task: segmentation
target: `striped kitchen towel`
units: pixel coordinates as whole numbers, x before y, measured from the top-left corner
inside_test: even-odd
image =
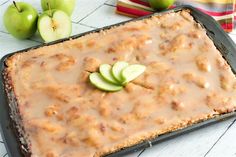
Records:
[[[191,5],[205,13],[212,16],[212,17],[220,23],[223,29],[227,32],[231,32],[234,28],[234,19],[236,19],[234,15],[235,11],[235,6],[236,6],[235,2],[236,0],[177,0],[175,4],[170,7],[173,7],[184,4],[189,5]],[[117,0],[117,3],[116,12],[120,14],[133,17],[137,17],[147,15],[153,13],[154,11],[149,5],[149,3],[145,0]]]

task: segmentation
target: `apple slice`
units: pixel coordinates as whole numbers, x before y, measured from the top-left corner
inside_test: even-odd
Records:
[[[120,84],[113,76],[111,70],[112,70],[112,66],[108,64],[102,64],[101,66],[100,64],[99,71],[100,73],[105,80],[111,83],[118,85]]]
[[[120,62],[117,62],[113,65],[112,70],[112,74],[116,80],[122,84],[123,84],[124,81],[122,77],[121,78],[121,73],[123,69],[127,67],[129,64],[128,63],[123,61],[118,61]]]
[[[41,36],[45,42],[49,42],[64,38],[69,37],[71,33],[72,29],[72,26],[70,18],[66,13],[60,10],[49,10],[45,12],[39,17],[38,24],[38,29]]]
[[[124,83],[127,83],[133,80],[142,74],[146,69],[147,68],[143,65],[137,64],[132,64],[134,65],[130,65],[124,69],[121,73],[121,77],[122,77],[124,81],[125,79]]]
[[[119,91],[124,87],[117,85],[107,82],[103,77],[102,77],[100,73],[95,72],[95,73],[90,74],[89,77],[90,81],[93,85],[99,89],[106,91],[112,92]]]

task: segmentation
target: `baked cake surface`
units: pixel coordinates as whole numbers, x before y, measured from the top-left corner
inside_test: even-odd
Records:
[[[164,133],[185,127],[197,122],[208,119],[218,114],[234,111],[236,107],[236,79],[229,66],[201,26],[195,22],[189,12],[185,10],[177,13],[170,13],[160,16],[154,16],[148,19],[129,23],[108,30],[90,34],[80,38],[14,55],[7,60],[7,76],[16,96],[20,113],[25,131],[29,139],[32,157],[90,157],[103,155],[157,136]],[[137,63],[146,65],[147,71],[129,84],[122,90],[118,92],[105,92],[97,89],[89,83],[89,74],[98,70],[99,65],[104,63],[113,64],[118,61],[125,61],[132,64]]]

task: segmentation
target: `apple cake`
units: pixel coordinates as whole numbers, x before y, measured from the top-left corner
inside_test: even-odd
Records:
[[[28,144],[32,157],[96,157],[108,154],[158,136],[165,133],[180,129],[222,114],[234,111],[236,107],[236,80],[231,68],[214,45],[213,41],[207,36],[206,31],[200,24],[196,22],[188,10],[166,13],[162,15],[155,15],[149,18],[131,22],[105,30],[88,34],[79,38],[52,45],[14,54],[6,60],[6,68],[4,73],[7,86],[13,90],[21,119],[21,123],[28,140]],[[141,64],[146,66],[146,71],[137,78],[126,85],[123,90],[116,92],[107,92],[97,89],[88,80],[90,73],[98,71],[98,66],[104,63],[112,65],[118,61],[123,61],[133,64]]]

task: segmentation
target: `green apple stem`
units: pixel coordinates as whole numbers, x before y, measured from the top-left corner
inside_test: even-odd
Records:
[[[47,4],[47,5],[50,12],[50,16],[52,17],[53,16],[52,13],[51,7],[48,1]]]
[[[14,6],[15,6],[19,13],[20,11],[21,13],[21,8],[20,10],[19,5],[18,7],[15,1],[13,1]]]
[[[49,10],[50,17],[53,17],[52,10],[50,5],[47,1],[47,5]],[[52,18],[52,27],[55,32],[56,28],[56,27]]]
[[[52,10],[50,4],[47,2],[49,13],[52,18],[53,14],[52,16]],[[56,24],[55,26],[53,19],[52,22],[52,27],[55,32],[56,29]]]

